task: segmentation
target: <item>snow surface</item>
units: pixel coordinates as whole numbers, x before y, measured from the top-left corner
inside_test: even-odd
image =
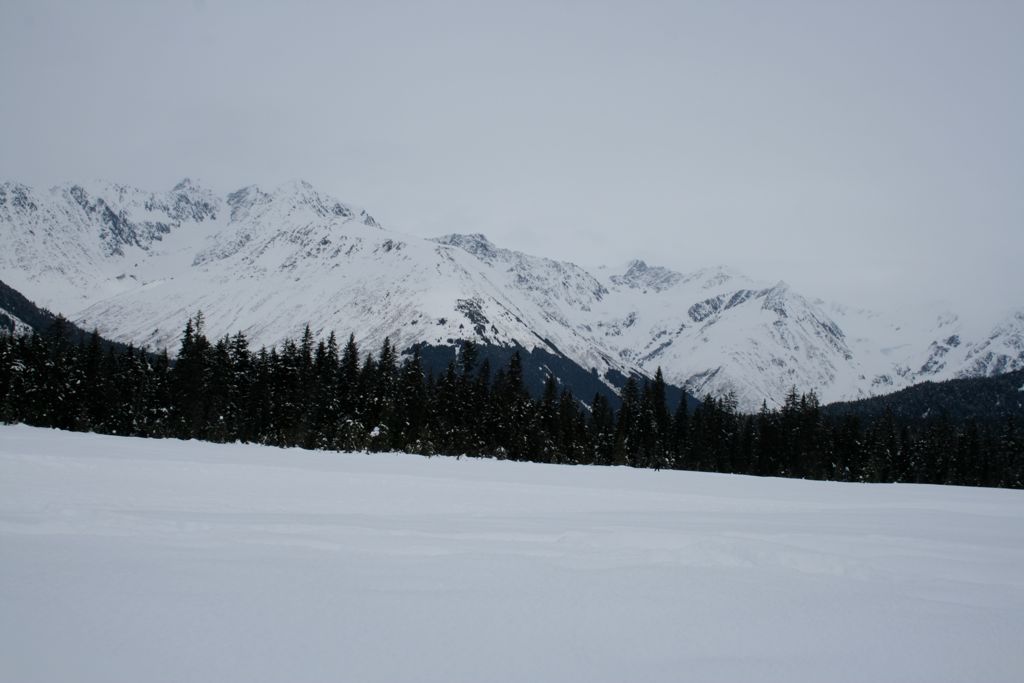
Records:
[[[341,454],[78,434],[3,425],[0,436],[0,681],[218,681],[850,681],[1019,681],[1024,662],[1024,493],[1019,491],[900,485],[867,485],[397,455]]]

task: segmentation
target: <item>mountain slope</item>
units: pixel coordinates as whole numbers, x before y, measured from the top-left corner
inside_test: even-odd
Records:
[[[21,294],[0,280],[0,334],[20,335],[35,332],[48,336],[59,335],[72,344],[80,344],[91,340],[93,334],[45,309],[38,307]],[[126,344],[98,337],[97,341],[101,350],[113,349],[119,353],[126,351]]]
[[[651,375],[660,365],[667,379],[697,394],[734,392],[741,408],[755,410],[763,400],[776,405],[791,386],[815,391],[826,401],[867,397],[926,380],[992,374],[1024,367],[1024,311],[987,326],[969,328],[948,312],[921,315],[912,324],[807,298],[783,283],[759,283],[722,267],[684,274],[634,261],[619,269],[599,268],[591,272],[572,264],[499,248],[481,235],[450,234],[430,241],[385,229],[366,212],[316,191],[310,184],[296,181],[268,191],[252,186],[221,196],[187,179],[163,194],[107,183],[62,186],[41,192],[12,182],[0,186],[0,270],[5,281],[34,300],[112,338],[174,350],[183,320],[200,308],[206,313],[211,336],[244,330],[256,344],[274,344],[312,324],[315,332],[354,332],[362,345],[376,348],[387,336],[402,350],[418,344],[450,349],[466,338],[497,349],[540,350],[571,363],[611,388],[629,375]]]
[[[662,366],[668,380],[685,386],[697,395],[735,393],[742,407],[752,408],[765,399],[778,399],[793,385],[830,391],[834,386],[847,389],[854,384],[855,366],[841,330],[819,309],[781,282],[773,286],[762,285],[723,268],[707,269],[685,276],[633,261],[624,274],[607,277],[621,315],[601,325],[606,338],[615,338],[623,358],[646,368]]]
[[[827,413],[838,415],[850,414],[874,419],[889,410],[898,420],[920,420],[944,416],[957,421],[969,418],[984,420],[1000,420],[1010,417],[1020,420],[1024,419],[1024,369],[999,375],[952,379],[941,382],[926,381],[890,394],[852,402],[842,402],[825,406],[823,410]]]
[[[20,246],[7,254],[3,272],[14,272],[21,288],[52,304],[60,301],[83,326],[97,326],[104,334],[151,347],[176,346],[183,320],[200,308],[205,312],[211,336],[242,329],[257,344],[275,344],[312,322],[317,333],[353,331],[363,347],[377,348],[386,336],[402,350],[417,344],[452,347],[468,337],[488,346],[540,350],[578,365],[582,374],[594,369],[604,386],[614,386],[630,375],[642,375],[640,368],[618,359],[613,351],[575,333],[564,312],[587,306],[602,295],[602,286],[577,266],[496,249],[478,235],[426,241],[382,229],[369,214],[319,194],[306,183],[291,183],[267,193],[251,186],[219,200],[183,181],[173,192],[195,193],[194,201],[181,203],[206,207],[181,217],[168,214],[162,203],[139,191],[117,206],[122,233],[136,236],[111,250],[105,215],[71,200],[86,191],[57,188],[42,197],[21,186],[8,190],[1,206],[5,242]],[[69,225],[70,239],[90,244],[54,261],[41,276],[33,266],[59,237],[60,215]],[[110,208],[115,202],[97,199],[92,203]],[[167,229],[147,230],[144,226],[157,223]],[[92,277],[95,288],[79,285]]]

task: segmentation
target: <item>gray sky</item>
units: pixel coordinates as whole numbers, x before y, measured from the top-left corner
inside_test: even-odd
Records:
[[[47,186],[69,180],[103,178],[164,190],[188,175],[221,190],[301,178],[346,201],[365,206],[390,228],[426,236],[449,232],[485,232],[496,244],[591,265],[639,258],[681,269],[724,263],[766,280],[784,279],[807,294],[871,306],[938,299],[985,308],[1024,304],[1024,2],[874,2],[525,2],[66,2],[0,0],[0,178]]]

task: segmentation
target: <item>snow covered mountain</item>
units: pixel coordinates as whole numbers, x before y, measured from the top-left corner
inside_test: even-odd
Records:
[[[994,374],[1024,367],[1024,310],[986,327],[970,328],[950,313],[920,314],[912,323],[806,298],[786,285],[758,283],[723,267],[684,274],[634,261],[622,268],[600,268],[591,273],[579,266],[496,247],[482,235],[453,234],[428,240],[384,229],[366,212],[320,193],[306,182],[292,182],[267,192],[252,185],[222,197],[187,179],[162,194],[115,184],[71,185],[40,191],[10,182],[0,186],[0,279],[31,299],[113,339],[173,350],[185,319],[201,308],[212,336],[243,330],[255,344],[275,344],[310,323],[316,332],[354,332],[362,345],[374,348],[387,336],[403,350],[417,344],[444,347],[470,337],[484,345],[538,350],[572,364],[613,387],[630,374],[650,375],[660,365],[668,381],[698,394],[734,392],[743,409],[779,402],[791,386],[817,391],[824,400],[851,399],[894,390],[923,380]]]
[[[255,344],[273,344],[298,333],[308,321],[318,333],[353,331],[364,347],[376,348],[388,336],[400,349],[421,343],[442,347],[470,337],[489,345],[545,349],[603,377],[643,373],[594,336],[576,330],[579,313],[589,311],[607,291],[592,275],[574,265],[498,249],[481,236],[450,236],[431,241],[385,230],[369,214],[316,192],[308,183],[292,182],[269,192],[250,186],[221,198],[187,180],[163,195],[112,185],[59,187],[43,194],[13,183],[0,186],[0,270],[3,280],[32,299],[112,338],[155,347],[175,346],[185,317],[203,309],[212,336],[243,329]]]

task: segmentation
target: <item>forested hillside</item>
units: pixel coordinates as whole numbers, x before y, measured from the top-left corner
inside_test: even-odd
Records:
[[[827,413],[837,415],[854,415],[874,419],[888,412],[902,420],[923,422],[942,415],[955,420],[1001,421],[1013,416],[1019,423],[1024,417],[1024,371],[1018,371],[987,377],[955,379],[942,382],[924,382],[892,394],[856,401],[831,404],[825,408]]]
[[[530,397],[523,384],[522,358],[514,353],[507,366],[493,371],[487,360],[479,364],[475,346],[468,342],[443,374],[425,373],[418,352],[401,360],[389,341],[370,353],[359,349],[352,337],[342,345],[333,334],[319,341],[310,332],[277,348],[251,350],[244,334],[208,340],[201,314],[188,320],[181,337],[181,351],[173,366],[165,353],[153,357],[135,349],[102,348],[98,335],[72,344],[58,319],[49,332],[0,337],[0,420],[111,434],[202,439],[218,442],[239,441],[332,450],[365,450],[496,457],[554,463],[669,468],[850,481],[913,482],[1019,487],[1024,483],[1024,441],[1013,416],[1000,421],[959,420],[946,413],[909,420],[888,409],[876,417],[823,411],[814,395],[791,392],[780,410],[763,409],[753,416],[738,413],[734,399],[708,396],[692,411],[684,400],[670,406],[660,372],[652,382],[627,381],[617,410],[600,394],[583,404],[551,376],[539,398]]]

